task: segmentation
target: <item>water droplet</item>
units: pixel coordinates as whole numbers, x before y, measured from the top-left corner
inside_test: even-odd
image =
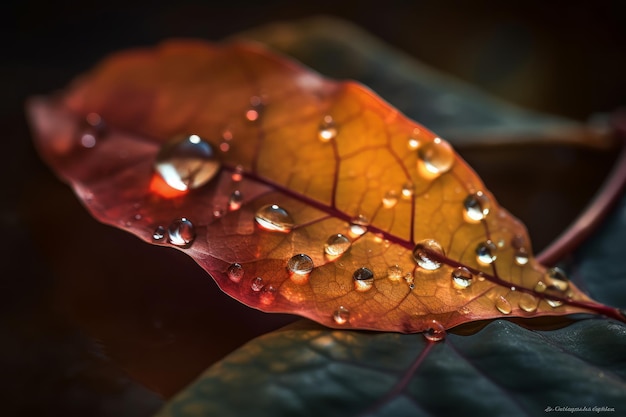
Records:
[[[333,119],[330,115],[325,115],[323,120],[319,127],[319,131],[318,133],[319,139],[323,142],[327,142],[335,138],[338,134],[338,130],[335,123]]]
[[[350,233],[355,236],[361,236],[367,232],[367,228],[369,224],[369,220],[364,215],[360,214],[351,220],[350,229]]]
[[[511,306],[509,302],[504,296],[500,295],[496,298],[495,304],[496,308],[503,314],[510,314],[512,310]]]
[[[401,190],[401,194],[403,199],[411,199],[414,194],[414,184],[410,182],[408,182],[403,184]]]
[[[495,244],[491,241],[487,241],[479,244],[476,248],[476,253],[478,262],[484,265],[489,265],[493,263],[497,258],[496,251],[497,253],[497,248]]]
[[[409,273],[406,273],[404,277],[405,280],[408,285],[410,290],[413,290],[415,287],[413,274]]]
[[[423,333],[424,337],[428,340],[432,342],[437,342],[443,340],[446,336],[446,332],[444,327],[441,323],[436,320],[432,320],[430,324],[431,327]]]
[[[483,192],[479,191],[466,197],[463,204],[465,209],[464,215],[466,220],[470,222],[478,222],[482,220],[489,214],[490,208],[490,200]]]
[[[142,219],[143,217],[142,215],[138,213],[139,214],[135,214],[133,217],[134,220],[138,221]]]
[[[156,157],[155,164],[155,169],[170,187],[180,191],[184,191],[200,187],[208,182],[215,177],[221,167],[221,163],[216,157],[211,145],[196,135],[190,135],[182,137],[178,137],[164,144],[161,148]]]
[[[255,122],[259,120],[263,106],[264,106],[263,102],[261,98],[257,96],[253,96],[250,100],[250,106],[245,114],[246,119],[251,122]]]
[[[413,251],[413,258],[421,268],[431,271],[440,268],[442,264],[437,260],[432,258],[433,253],[444,257],[444,251],[440,244],[434,240],[428,239],[417,243]]]
[[[547,304],[554,308],[559,307],[563,305],[563,302],[558,300],[550,299],[546,299]]]
[[[390,190],[385,193],[385,194],[382,200],[383,206],[386,208],[393,208],[398,202],[398,194],[395,190]]]
[[[243,178],[243,173],[244,169],[242,165],[237,165],[234,170],[231,176],[231,179],[235,182],[240,182]]]
[[[525,248],[521,248],[516,251],[516,252],[514,256],[514,260],[516,264],[522,266],[527,264],[529,260],[529,256]]]
[[[519,307],[523,310],[530,313],[535,312],[537,309],[538,303],[538,299],[532,295],[527,293],[525,293],[520,296],[518,303]]]
[[[464,289],[469,287],[473,282],[473,276],[467,268],[463,267],[459,267],[452,272],[452,279],[454,288],[459,289]]]
[[[228,128],[227,128],[223,130],[222,134],[222,138],[226,141],[230,141],[233,139],[233,135],[231,130]]]
[[[557,291],[561,292],[565,292],[569,287],[569,281],[564,271],[559,268],[555,267],[548,270],[544,279],[548,289]]]
[[[159,241],[165,238],[166,229],[162,226],[160,225],[155,228],[155,229],[152,236],[155,241]]]
[[[255,221],[263,228],[269,231],[274,231],[286,233],[290,232],[293,227],[294,222],[290,214],[283,208],[275,204],[269,204],[271,205],[266,205],[257,210],[255,217]]]
[[[241,264],[237,263],[234,263],[229,266],[227,270],[227,274],[230,280],[236,283],[239,283],[244,275],[244,270]]]
[[[538,281],[535,286],[534,289],[535,291],[539,293],[543,293],[546,291],[547,287],[547,285],[542,281]]]
[[[355,285],[355,289],[358,291],[366,291],[370,290],[373,286],[374,280],[374,276],[373,272],[369,269],[364,267],[360,267],[353,274],[354,281]]]
[[[348,309],[344,306],[340,306],[334,311],[333,316],[333,320],[339,325],[343,325],[349,322],[350,317],[350,313]]]
[[[403,272],[402,268],[398,265],[393,265],[388,268],[387,273],[387,277],[392,281],[399,281],[403,276]]]
[[[268,286],[265,286],[261,289],[260,298],[261,303],[265,305],[269,305],[273,303],[276,297],[277,289],[271,285],[266,285]]]
[[[177,246],[187,246],[191,244],[195,238],[195,229],[191,221],[183,217],[175,220],[171,223],[168,229],[169,242]]]
[[[435,138],[432,142],[426,143],[420,146],[418,150],[418,167],[422,173],[424,173],[430,176],[438,176],[450,170],[454,163],[454,152],[450,144],[446,141],[440,138]]]
[[[351,246],[351,242],[349,238],[342,234],[338,233],[329,237],[326,242],[324,246],[324,250],[327,255],[333,256],[339,256],[345,253]]]
[[[222,206],[216,205],[213,208],[213,209],[212,213],[215,218],[220,218],[224,216],[226,214],[226,210]]]
[[[290,258],[287,263],[287,267],[290,272],[302,276],[306,276],[310,274],[314,268],[314,264],[312,259],[308,255],[304,254],[297,254]]]
[[[80,142],[83,147],[88,148],[93,148],[97,143],[98,139],[103,135],[105,128],[105,124],[102,118],[99,114],[94,112],[91,112],[86,115],[83,123],[80,130],[79,135]]]
[[[242,205],[243,201],[243,196],[241,192],[242,191],[236,190],[234,191],[233,191],[229,198],[229,201],[228,206],[230,211],[234,211],[240,209]]]
[[[221,142],[219,146],[220,151],[221,151],[224,153],[228,152],[230,149],[230,144],[227,142]]]
[[[264,287],[264,283],[262,277],[257,277],[253,279],[251,283],[251,289],[256,292],[259,292]]]

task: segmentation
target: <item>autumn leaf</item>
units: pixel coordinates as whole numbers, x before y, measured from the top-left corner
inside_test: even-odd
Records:
[[[197,41],[171,41],[153,50],[135,50],[114,55],[75,83],[61,97],[32,99],[30,110],[41,154],[76,191],[95,218],[131,232],[148,242],[176,247],[184,251],[209,273],[226,293],[246,304],[264,311],[296,313],[330,327],[409,332],[429,331],[433,340],[442,337],[445,329],[470,321],[507,316],[529,317],[597,312],[622,320],[620,312],[589,300],[559,269],[546,269],[533,258],[530,241],[523,225],[497,204],[496,199],[447,141],[405,117],[359,83],[330,81],[257,45],[232,44],[212,45]]]

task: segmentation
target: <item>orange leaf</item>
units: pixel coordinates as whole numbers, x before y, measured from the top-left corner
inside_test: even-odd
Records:
[[[534,260],[525,227],[498,204],[492,194],[445,140],[405,117],[360,84],[330,81],[258,46],[231,44],[219,46],[193,41],[174,41],[153,50],[137,50],[114,55],[78,81],[62,97],[33,99],[29,105],[41,155],[72,185],[96,219],[132,232],[147,242],[178,247],[196,260],[228,294],[248,305],[265,311],[296,313],[332,327],[414,332],[435,329],[435,333],[468,321],[506,316],[530,317],[595,311],[621,318],[615,310],[594,303],[555,269],[548,271]]]

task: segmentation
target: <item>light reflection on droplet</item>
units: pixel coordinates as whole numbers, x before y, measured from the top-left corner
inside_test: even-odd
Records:
[[[427,177],[435,177],[447,172],[451,169],[454,163],[454,151],[448,142],[440,138],[436,138],[431,142],[425,143],[419,147],[417,151],[418,155],[418,168],[421,173]]]
[[[495,307],[503,314],[510,314],[512,310],[511,306],[509,302],[504,296],[500,295],[496,297],[495,303]]]
[[[414,194],[414,184],[410,182],[407,182],[402,185],[401,192],[402,198],[407,200],[412,198]]]
[[[263,278],[259,276],[255,278],[254,278],[251,283],[251,287],[252,291],[258,292],[261,291],[264,286]]]
[[[155,241],[159,241],[164,239],[166,233],[166,229],[162,226],[160,225],[155,228],[155,229],[152,236]]]
[[[336,125],[333,119],[330,115],[325,115],[323,120],[319,127],[318,135],[319,139],[323,142],[328,142],[335,138],[338,134],[338,130]]]
[[[290,258],[287,263],[287,267],[290,273],[302,276],[308,276],[312,271],[314,267],[313,260],[308,255],[304,254],[297,254]]]
[[[229,210],[232,211],[238,210],[241,208],[243,201],[243,196],[240,190],[237,190],[233,191],[229,198],[228,207],[229,205]]]
[[[262,288],[260,294],[260,302],[264,305],[269,305],[273,303],[276,297],[276,295],[277,291],[275,287],[271,285],[267,285]]]
[[[432,342],[437,342],[445,339],[446,335],[445,327],[441,323],[436,320],[432,320],[430,323],[430,328],[423,333],[424,337],[428,340]]]
[[[393,265],[387,268],[387,277],[392,281],[399,281],[401,280],[403,276],[403,272],[402,268],[398,265]]]
[[[475,251],[476,253],[477,260],[480,264],[485,265],[489,265],[493,263],[497,258],[496,251],[497,253],[497,248],[495,244],[491,241],[486,241],[481,243],[477,246]]]
[[[364,215],[360,214],[351,220],[350,229],[350,234],[354,236],[360,236],[366,233],[369,225],[369,220]]]
[[[478,222],[482,220],[489,214],[490,210],[490,200],[483,192],[479,191],[475,193],[470,195],[464,200],[463,204],[465,209],[464,214],[465,219],[469,222]]]
[[[333,319],[337,325],[343,325],[349,322],[350,316],[350,312],[347,308],[343,306],[339,306],[333,313]]]
[[[229,266],[227,270],[227,274],[230,280],[236,283],[239,283],[244,275],[244,270],[241,264],[237,263],[234,263]]]
[[[385,194],[382,199],[383,207],[387,208],[391,208],[395,207],[398,202],[398,197],[399,199],[398,193],[394,190],[390,190],[385,193]]]
[[[455,289],[465,289],[472,285],[473,281],[473,276],[467,268],[463,267],[457,267],[452,273],[452,279],[453,285]]]
[[[515,263],[520,266],[526,265],[529,261],[529,256],[525,248],[520,248],[515,252],[514,259]]]
[[[242,165],[237,165],[234,170],[231,176],[231,179],[235,182],[240,182],[243,178],[243,173],[244,169]]]

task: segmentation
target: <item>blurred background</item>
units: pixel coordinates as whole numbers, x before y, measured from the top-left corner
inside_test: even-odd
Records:
[[[206,367],[251,338],[290,321],[289,317],[264,315],[241,306],[221,294],[188,258],[177,252],[142,244],[134,237],[94,222],[66,186],[59,182],[35,154],[24,112],[24,103],[28,96],[55,92],[111,52],[130,47],[154,44],[169,37],[197,37],[214,41],[266,23],[326,14],[346,19],[415,59],[520,106],[585,122],[599,113],[610,113],[626,104],[626,1],[503,2],[499,1],[317,1],[313,2],[269,1],[262,3],[233,0],[221,3],[196,1],[71,2],[15,1],[2,6],[2,56],[0,62],[3,199],[0,209],[2,257],[0,280],[0,380],[3,416],[148,416]]]

